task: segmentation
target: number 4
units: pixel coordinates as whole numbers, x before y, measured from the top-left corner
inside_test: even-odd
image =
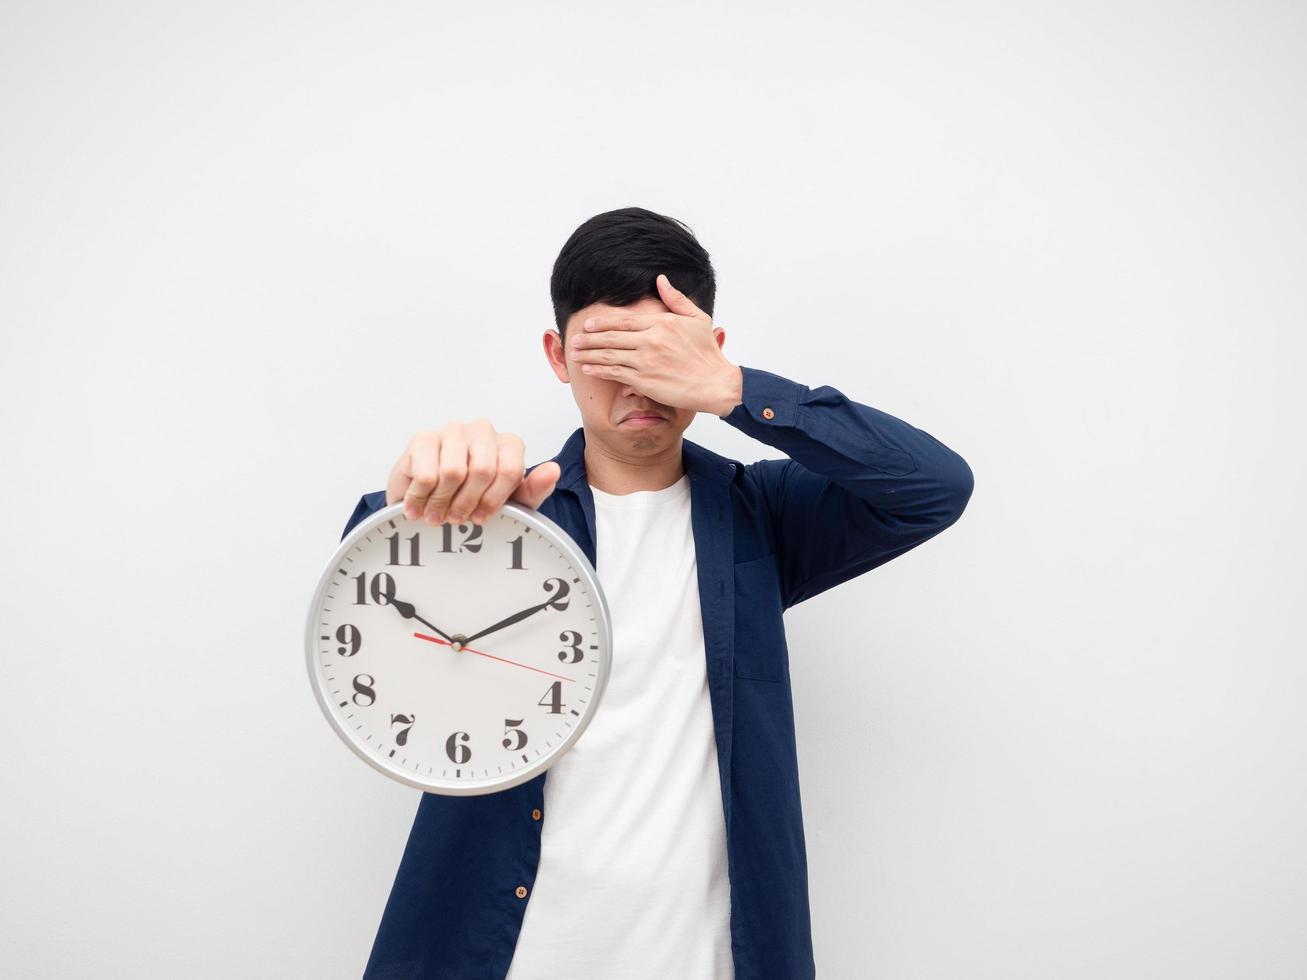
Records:
[[[550,686],[545,695],[536,703],[541,706],[545,706],[549,708],[549,713],[559,714],[562,710],[563,705],[561,701],[561,681],[555,681]],[[546,705],[546,698],[550,699],[548,705]]]

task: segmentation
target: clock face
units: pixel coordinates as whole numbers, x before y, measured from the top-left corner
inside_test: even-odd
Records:
[[[611,654],[611,622],[593,566],[564,530],[538,512],[507,502],[488,524],[432,524],[406,518],[400,502],[367,517],[347,535],[323,573],[309,613],[306,635],[309,673],[317,698],[333,727],[357,754],[382,772],[415,788],[453,796],[501,791],[536,776],[570,748],[594,716],[607,681]]]

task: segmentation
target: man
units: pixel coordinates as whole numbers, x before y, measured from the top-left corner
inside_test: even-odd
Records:
[[[928,434],[826,386],[812,388],[769,371],[732,364],[722,352],[726,332],[712,323],[716,280],[707,254],[684,224],[642,208],[626,208],[594,216],[575,231],[554,263],[551,286],[556,325],[542,340],[555,377],[570,385],[582,422],[557,455],[526,470],[523,441],[481,419],[416,434],[394,466],[385,491],[364,495],[345,531],[381,507],[402,500],[408,516],[432,523],[489,520],[510,497],[549,516],[574,538],[597,568],[615,626],[612,672],[603,702],[582,739],[545,774],[499,794],[453,797],[424,793],[371,953],[364,980],[656,980],[789,980],[814,977],[803,832],[783,610],[919,546],[960,518],[973,489],[972,471],[961,457]],[[709,413],[790,457],[741,464],[681,437],[697,412]]]

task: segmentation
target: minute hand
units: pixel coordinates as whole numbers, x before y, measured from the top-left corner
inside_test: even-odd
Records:
[[[555,598],[516,613],[467,638],[466,643],[471,643],[479,638],[525,619],[550,606],[557,600]]]

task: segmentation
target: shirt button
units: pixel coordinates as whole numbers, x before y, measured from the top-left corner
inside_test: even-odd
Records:
[[[532,818],[537,821],[541,820],[542,816],[541,810],[537,808],[532,810]]]
[[[525,898],[527,894],[527,890],[525,886],[520,885],[516,888],[515,893],[518,898]]]
[[[775,414],[774,410],[769,406],[763,408],[762,414],[765,419],[770,420],[774,418]]]

